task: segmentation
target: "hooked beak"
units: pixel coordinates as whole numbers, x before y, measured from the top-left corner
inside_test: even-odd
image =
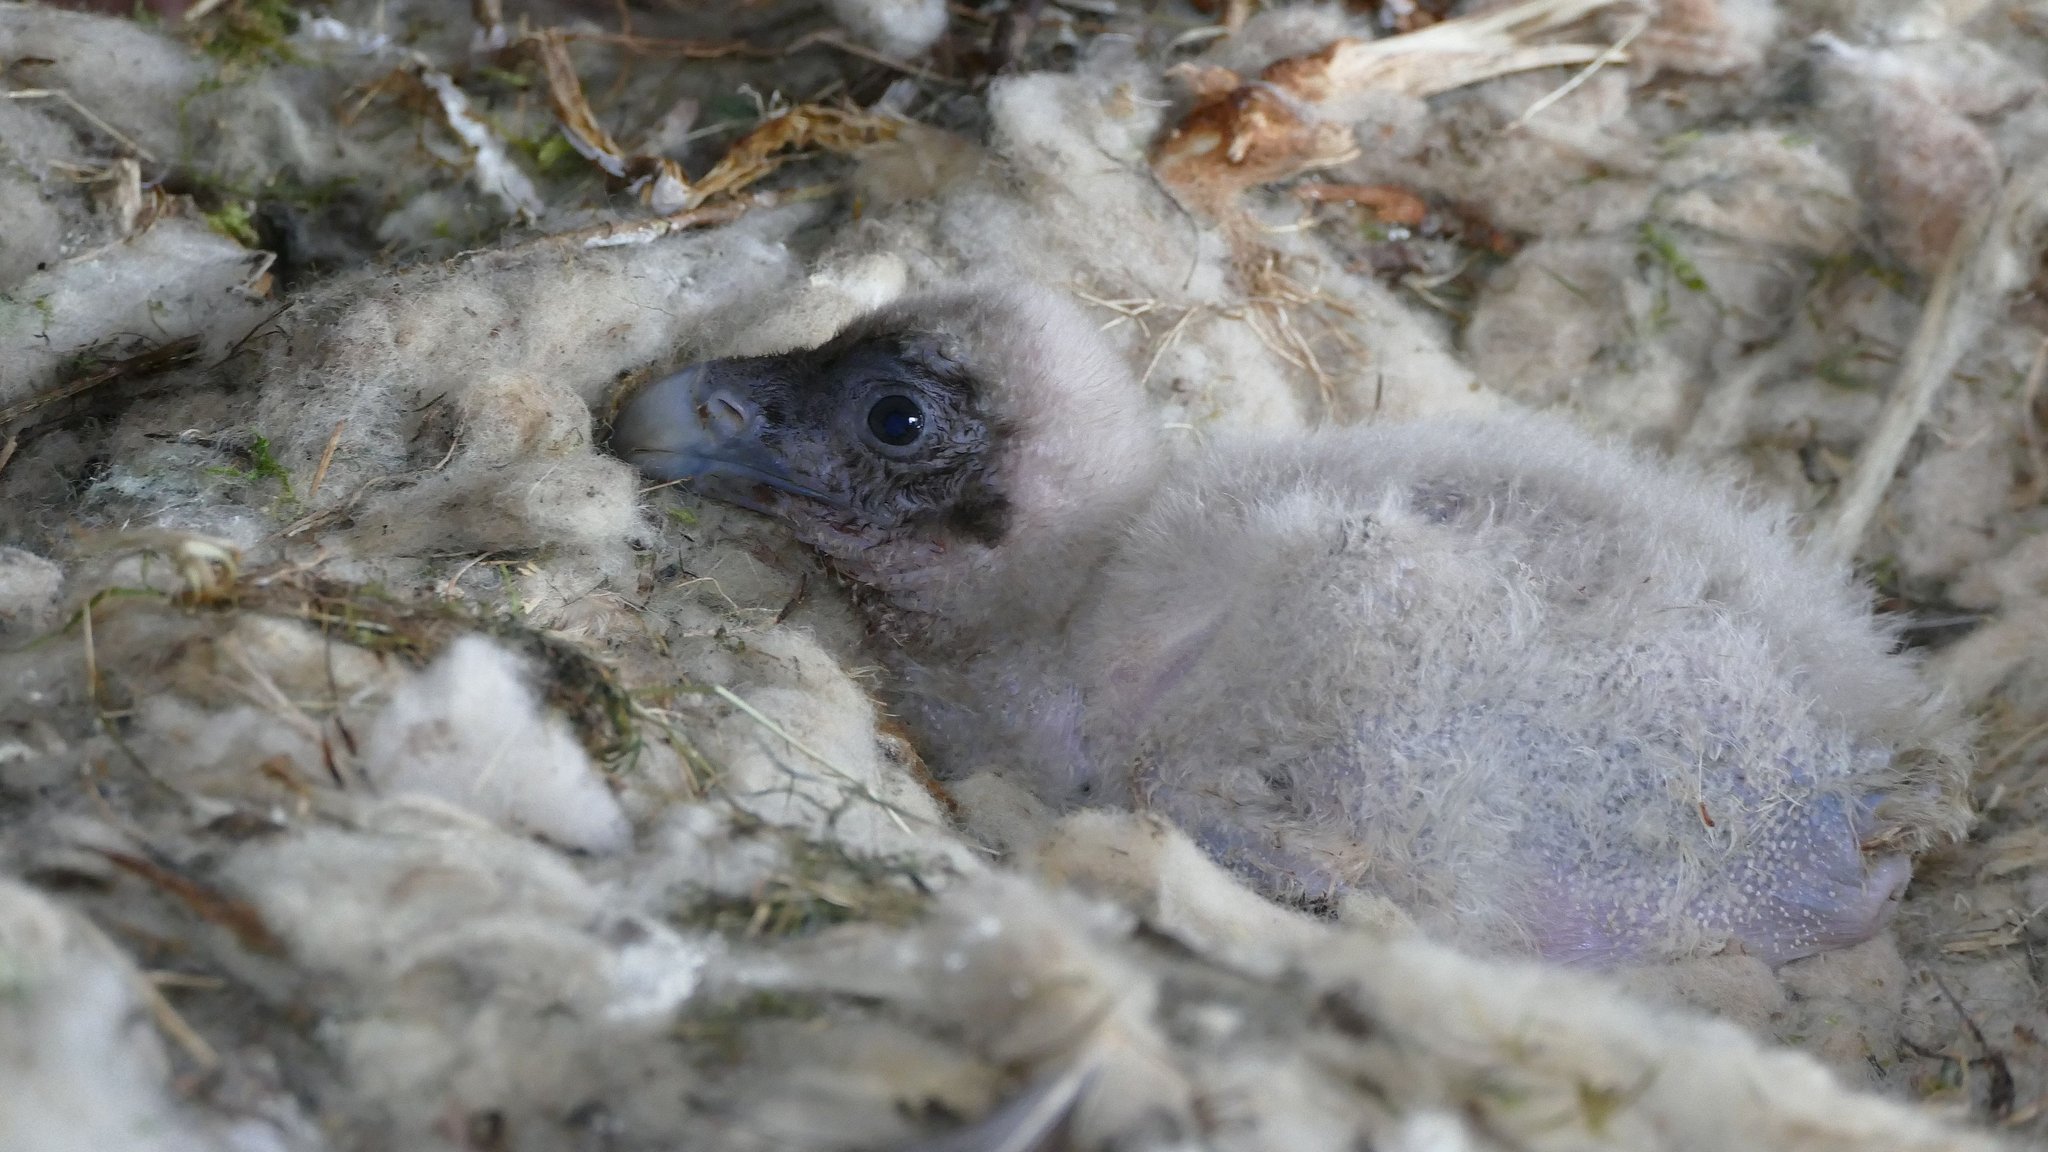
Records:
[[[614,454],[636,466],[648,478],[661,482],[727,481],[733,490],[717,493],[724,499],[759,509],[760,505],[739,493],[758,485],[827,503],[835,503],[823,494],[796,481],[762,438],[764,420],[759,406],[748,395],[742,381],[720,380],[719,362],[695,364],[640,389],[624,402],[614,420],[608,447]]]

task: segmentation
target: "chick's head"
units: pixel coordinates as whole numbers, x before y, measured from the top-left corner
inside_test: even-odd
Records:
[[[911,298],[870,313],[819,346],[775,355],[699,361],[644,387],[621,404],[611,435],[612,450],[657,481],[683,481],[712,498],[776,516],[852,578],[906,608],[938,611],[948,594],[979,578],[1058,561],[1132,498],[1154,469],[1153,424],[1135,380],[1086,317],[1065,301],[1042,290],[1002,286]]]

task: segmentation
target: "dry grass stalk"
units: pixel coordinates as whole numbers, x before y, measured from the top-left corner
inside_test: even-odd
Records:
[[[152,164],[158,163],[157,157],[132,138],[95,113],[66,90],[50,88],[17,89],[0,94],[11,100],[52,99],[65,104],[99,131],[121,145],[136,157]]]
[[[1853,472],[1821,534],[1834,554],[1853,558],[1917,432],[1933,408],[1935,398],[2018,281],[2013,253],[2030,251],[2048,216],[2048,163],[2010,177],[1991,206],[1972,215],[1949,246],[1876,427],[1857,454]]]
[[[1341,417],[1336,376],[1315,352],[1316,343],[1296,317],[1312,322],[1317,333],[1335,340],[1350,357],[1362,361],[1368,352],[1349,329],[1347,322],[1357,320],[1357,312],[1322,290],[1292,276],[1285,256],[1269,249],[1259,249],[1240,257],[1237,276],[1247,285],[1249,308],[1245,317],[1256,335],[1279,357],[1305,375],[1315,386],[1326,416]]]
[[[101,850],[99,854],[115,867],[136,876],[179,900],[201,919],[227,929],[246,950],[263,955],[283,955],[283,946],[252,905],[224,895],[198,882],[142,857],[120,852]]]
[[[348,422],[344,419],[337,422],[323,450],[308,488],[306,499],[309,503],[316,497],[335,456],[343,433]]]
[[[609,44],[640,55],[668,56],[683,59],[699,60],[716,59],[738,56],[765,58],[782,54],[775,50],[736,40],[698,40],[642,36],[628,32],[612,33],[593,31],[557,31],[563,39]]]
[[[827,186],[809,186],[800,188],[737,195],[705,206],[642,220],[600,225],[547,238],[552,243],[567,242],[586,249],[644,244],[674,233],[730,223],[753,209],[796,203],[825,196],[832,190]]]
[[[5,427],[50,405],[73,398],[119,380],[159,374],[185,365],[195,359],[200,349],[200,339],[189,335],[133,356],[108,362],[57,387],[0,409],[0,427]]]
[[[161,1031],[180,1047],[203,1073],[210,1073],[219,1066],[220,1058],[217,1052],[174,1008],[156,985],[147,978],[138,977],[134,982],[136,992],[149,1008],[153,1020]]]

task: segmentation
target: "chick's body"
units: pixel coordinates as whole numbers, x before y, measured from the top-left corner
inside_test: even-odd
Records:
[[[1957,736],[1843,571],[1812,556],[1769,511],[1741,506],[1723,486],[1591,438],[1561,419],[1533,415],[1322,430],[1286,441],[1223,440],[1159,465],[1146,426],[1049,399],[1099,356],[1070,362],[1040,348],[1044,361],[1017,371],[1015,353],[980,363],[975,408],[993,432],[982,485],[1005,493],[1001,530],[977,545],[956,534],[923,541],[914,594],[879,597],[877,623],[896,640],[897,703],[941,771],[1003,770],[1058,806],[1102,804],[1156,809],[1273,897],[1319,899],[1360,887],[1394,898],[1434,932],[1475,945],[1603,965],[1741,948],[1775,962],[1853,942],[1875,933],[1910,872],[1907,851],[1961,830]],[[901,533],[871,540],[799,494],[777,509],[859,580],[875,555],[901,556]],[[1059,310],[1028,303],[994,311],[1026,334],[1071,336]],[[992,347],[967,323],[947,362],[972,365]],[[828,470],[812,465],[798,479],[829,491]],[[1126,375],[1089,386],[1137,391]],[[865,579],[886,589],[904,564]],[[1068,428],[1078,410],[1107,428]]]

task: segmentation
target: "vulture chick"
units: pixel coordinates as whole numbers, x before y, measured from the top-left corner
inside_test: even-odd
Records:
[[[1334,428],[1278,439],[1223,439],[1170,458],[1138,383],[1082,313],[1042,290],[1000,286],[915,298],[876,310],[815,349],[692,364],[626,398],[610,445],[648,474],[781,519],[852,583],[896,670],[892,701],[942,775],[999,769],[1058,806],[1117,805],[1161,812],[1271,897],[1317,903],[1358,887],[1392,897],[1434,933],[1491,950],[1530,950],[1568,962],[1611,966],[1736,948],[1774,963],[1864,940],[1880,929],[1910,874],[1909,852],[1963,831],[1961,740],[1846,573],[1803,547],[1773,513],[1742,505],[1725,486],[1593,439],[1562,419],[1540,415]]]

